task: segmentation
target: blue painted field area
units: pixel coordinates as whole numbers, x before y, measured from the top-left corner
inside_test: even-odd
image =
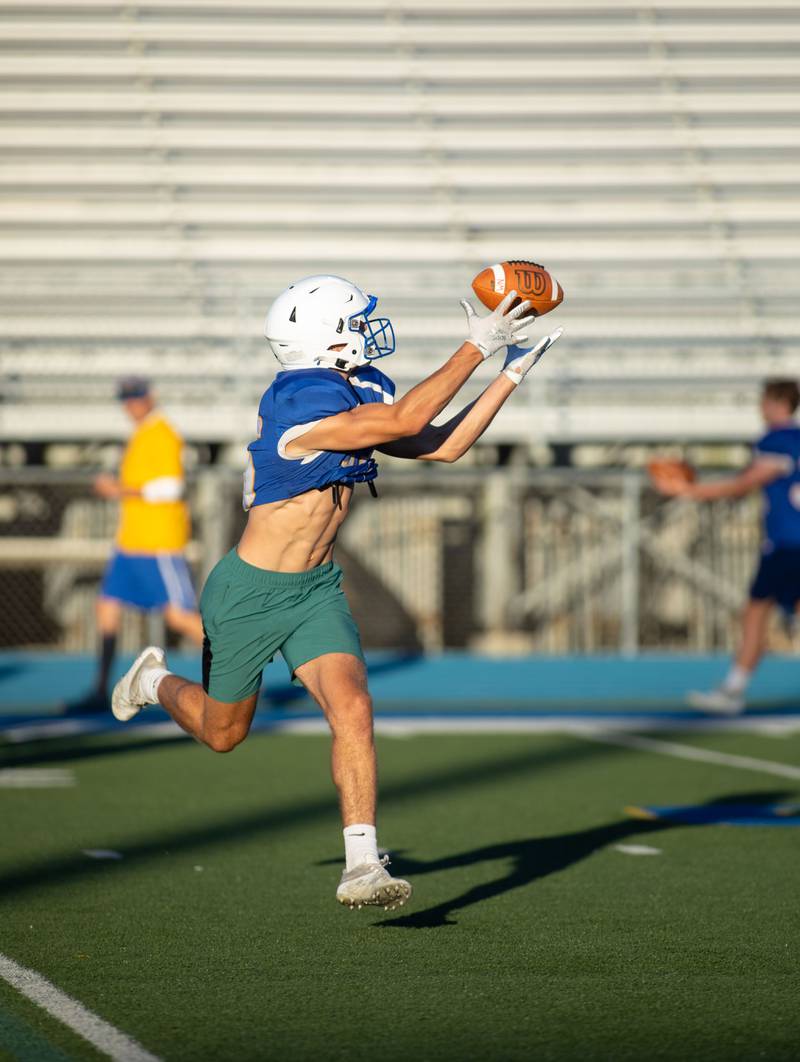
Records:
[[[378,713],[526,713],[558,712],[577,715],[601,713],[638,713],[697,716],[682,705],[686,690],[713,686],[724,675],[728,660],[724,657],[698,656],[644,655],[634,658],[611,656],[496,658],[454,652],[422,658],[383,653],[370,656],[370,683]],[[85,693],[91,684],[94,664],[89,656],[42,653],[0,653],[0,716],[59,715],[65,703]],[[752,686],[752,710],[793,714],[800,706],[800,659],[785,656],[767,659]],[[267,667],[262,697],[264,710],[308,710],[311,706],[303,690],[291,685],[282,660]],[[200,678],[200,656],[172,653],[169,667],[190,678]],[[119,672],[127,665],[128,659],[119,661]]]
[[[642,807],[633,807],[625,809],[632,817],[647,820],[686,825],[766,826],[789,827],[800,827],[800,809],[797,805],[743,804],[724,801],[694,806]]]

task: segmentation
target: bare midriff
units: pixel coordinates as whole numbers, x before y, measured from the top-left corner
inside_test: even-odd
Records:
[[[334,489],[313,490],[292,498],[256,506],[250,510],[247,525],[237,548],[238,555],[245,562],[259,568],[287,573],[308,571],[332,560],[337,534],[347,514],[352,494],[352,487],[339,485],[338,490],[338,505]]]

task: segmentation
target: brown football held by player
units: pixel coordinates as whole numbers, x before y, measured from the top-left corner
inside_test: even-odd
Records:
[[[487,308],[494,309],[508,292],[515,290],[519,297],[511,306],[522,300],[529,300],[532,308],[527,316],[541,316],[553,310],[564,300],[564,289],[542,264],[524,260],[510,260],[484,268],[473,280],[472,287],[476,295]]]

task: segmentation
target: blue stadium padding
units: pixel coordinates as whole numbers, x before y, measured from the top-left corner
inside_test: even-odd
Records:
[[[496,658],[453,652],[424,658],[385,653],[370,655],[370,685],[378,708],[403,707],[405,711],[492,710],[578,710],[588,712],[683,711],[683,697],[688,688],[706,688],[718,682],[726,670],[727,656],[683,656],[650,654],[632,658],[615,656],[535,657]],[[0,713],[7,715],[55,712],[66,702],[88,691],[95,666],[90,656],[8,651],[0,653]],[[800,708],[800,660],[787,656],[767,658],[752,686],[752,705],[792,712]],[[269,666],[265,674],[264,706],[291,708],[307,704],[304,693],[289,684],[285,666],[281,660]],[[170,668],[195,680],[200,676],[200,655],[171,653]],[[119,661],[119,674],[130,663],[128,659]]]
[[[636,817],[689,825],[714,825],[800,827],[800,808],[777,805],[754,805],[750,804],[734,805],[722,803],[715,805],[661,807],[649,806],[630,808],[629,813]]]

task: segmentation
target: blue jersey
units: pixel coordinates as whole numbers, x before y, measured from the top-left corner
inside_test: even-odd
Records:
[[[769,551],[776,548],[800,548],[800,426],[791,424],[768,431],[755,446],[755,459],[776,464],[781,470],[781,475],[764,487],[765,499],[764,513],[765,531],[764,550]]]
[[[258,418],[258,438],[248,446],[248,465],[245,472],[243,505],[246,511],[253,506],[286,499],[337,483],[371,482],[378,474],[371,449],[346,452],[318,451],[303,457],[293,457],[286,453],[287,445],[324,419],[349,410],[361,404],[376,402],[390,404],[394,402],[395,385],[389,378],[372,366],[358,369],[349,379],[332,369],[318,368],[281,371],[261,399]]]

